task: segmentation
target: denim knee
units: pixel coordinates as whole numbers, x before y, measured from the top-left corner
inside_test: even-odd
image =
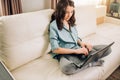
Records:
[[[61,68],[62,72],[65,74],[70,75],[76,72],[77,68],[72,62],[71,64],[69,64]]]
[[[112,51],[111,47],[110,47],[101,58],[106,56],[109,55]]]

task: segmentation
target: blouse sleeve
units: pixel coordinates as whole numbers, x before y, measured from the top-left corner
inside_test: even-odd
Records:
[[[59,42],[58,38],[57,29],[53,26],[50,25],[49,31],[50,30],[49,36],[51,47],[52,51],[58,48],[59,48],[59,46],[58,42]]]

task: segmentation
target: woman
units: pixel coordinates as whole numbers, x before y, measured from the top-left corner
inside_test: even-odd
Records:
[[[51,47],[51,51],[50,53],[54,59],[58,60],[59,64],[60,62],[60,67],[63,73],[68,74],[73,74],[80,71],[81,70],[91,65],[92,66],[98,66],[102,65],[103,61],[98,59],[95,60],[86,66],[82,67],[83,68],[78,68],[74,63],[78,64],[82,62],[81,61],[85,59],[87,55],[102,48],[102,47],[106,47],[103,45],[93,46],[93,48],[91,44],[90,44],[82,42],[80,38],[78,36],[75,23],[75,19],[74,2],[71,0],[60,0],[57,5],[56,9],[51,18],[51,20],[49,30],[49,36]],[[110,50],[108,50],[104,56],[105,56],[108,55]],[[99,56],[99,58],[103,57],[103,56]]]

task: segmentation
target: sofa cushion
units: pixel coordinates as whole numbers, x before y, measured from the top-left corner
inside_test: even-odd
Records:
[[[20,68],[13,71],[12,72],[13,75],[15,76],[16,80],[105,80],[103,79],[102,79],[104,75],[105,74],[106,74],[111,71],[111,72],[115,70],[115,66],[118,65],[119,65],[120,61],[119,60],[120,55],[118,56],[113,54],[115,53],[119,53],[118,49],[119,44],[115,43],[112,47],[112,53],[108,56],[102,59],[106,60],[105,61],[104,65],[100,67],[91,67],[85,70],[80,71],[80,72],[73,75],[66,75],[61,72],[59,65],[57,61],[58,60],[55,60],[48,54],[44,56],[41,58],[35,60],[29,63],[28,64],[21,67]],[[104,44],[108,44],[112,42],[112,41],[101,36],[96,34],[89,36],[82,40],[92,43],[94,45]],[[114,63],[110,64],[113,59],[114,59]],[[96,75],[95,76],[95,77],[92,76]],[[116,47],[118,48],[115,48]]]
[[[101,78],[99,77],[103,74],[99,73],[101,72],[99,68],[100,67],[96,68],[92,67],[82,71],[76,74],[72,75],[65,75],[65,74],[61,72],[59,65],[57,61],[53,60],[54,59],[50,57],[49,54],[39,59],[35,60],[32,62],[24,66],[20,67],[20,68],[13,71],[12,72],[13,76],[15,76],[16,80],[81,80],[79,79],[84,80],[97,80]],[[93,78],[92,75],[96,75],[97,76]],[[87,77],[84,76],[85,73]]]
[[[49,23],[51,14],[53,13],[53,10],[49,9],[45,10],[43,10],[34,12],[26,13],[15,15],[2,17],[3,27],[2,25],[3,33],[3,51],[5,53],[2,53],[6,56],[6,60],[5,62],[7,66],[8,66],[10,70],[12,70],[24,64],[28,63],[28,62],[37,58],[41,56],[45,51],[49,42],[48,39],[47,30]]]
[[[84,5],[82,6],[76,7],[75,10],[76,14],[75,15],[76,19],[76,23],[78,31],[79,37],[84,38],[84,37],[93,33],[95,33],[96,29],[96,10],[94,5],[86,5],[88,6]]]
[[[71,80],[67,78],[69,77],[67,76],[61,72],[59,66],[58,67],[58,62],[54,60],[49,56],[49,58],[45,58],[43,57],[33,61],[24,66],[20,67],[20,68],[13,71],[12,72],[13,76],[15,76],[16,80]]]

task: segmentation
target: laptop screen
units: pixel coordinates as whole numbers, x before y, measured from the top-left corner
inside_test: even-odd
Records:
[[[14,79],[13,78],[12,76],[6,67],[3,63],[4,62],[0,61],[0,80],[16,80]]]

